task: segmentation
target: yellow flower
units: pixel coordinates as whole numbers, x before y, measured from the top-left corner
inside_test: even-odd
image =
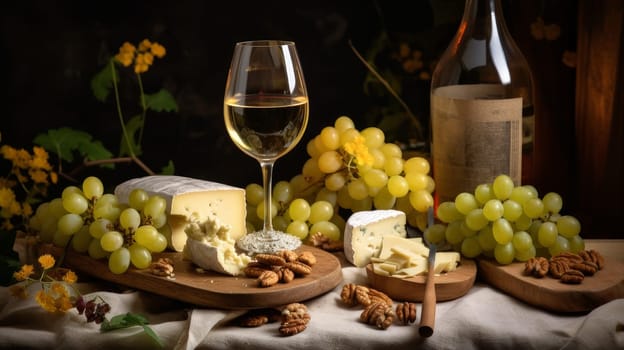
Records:
[[[77,280],[77,276],[73,271],[69,270],[68,270],[66,274],[64,275],[62,279],[66,282],[70,284],[72,284],[76,282]]]
[[[166,51],[165,47],[161,45],[156,42],[154,42],[151,46],[151,53],[155,56],[159,58],[165,57]]]
[[[58,182],[58,174],[55,172],[51,172],[50,174],[50,178],[52,183],[55,184]]]
[[[119,52],[122,53],[129,53],[133,55],[136,50],[135,46],[132,44],[128,42],[124,42],[120,48]]]
[[[33,210],[30,204],[28,203],[22,203],[22,215],[26,217],[30,217],[33,213]]]
[[[10,285],[9,289],[12,295],[19,298],[23,299],[27,298],[28,294],[26,289],[23,284],[15,284],[11,286]]]
[[[143,63],[135,63],[134,71],[136,74],[140,74],[146,72],[148,69],[148,65]]]
[[[151,53],[147,52],[142,55],[144,63],[147,63],[145,64],[149,65],[153,64],[154,57]]]
[[[39,264],[40,263],[44,270],[45,270],[49,269],[53,267],[55,263],[55,260],[53,256],[49,254],[45,254],[41,256],[40,256],[38,260]]]
[[[49,312],[56,312],[57,310],[55,306],[55,301],[53,297],[48,293],[42,289],[43,290],[39,290],[35,296],[35,300],[39,303],[42,308]]]
[[[47,184],[47,174],[44,170],[34,168],[30,168],[28,172],[29,172],[30,178],[36,183]]]
[[[374,158],[369,152],[368,148],[365,143],[365,138],[361,136],[356,136],[352,141],[345,143],[343,147],[345,151],[351,155],[355,158],[357,164],[363,166],[372,166],[374,163]]]
[[[2,145],[4,146],[0,147],[0,152],[3,154],[4,158],[11,161],[15,159],[17,155],[17,151],[12,147],[7,145]]]
[[[152,44],[148,39],[144,39],[140,44],[139,42],[139,46],[138,50],[142,52],[148,51],[150,48]]]
[[[23,281],[27,279],[31,275],[32,275],[34,269],[33,265],[28,264],[22,265],[20,270],[13,273],[13,277],[18,281]]]
[[[8,209],[10,215],[13,216],[21,215],[22,214],[21,205],[16,201],[13,201]]]
[[[15,194],[12,189],[8,188],[0,188],[0,207],[4,208],[8,208],[15,200]]]
[[[22,169],[26,169],[30,167],[31,157],[31,156],[28,151],[24,150],[25,149],[21,149],[19,150],[18,150],[15,158],[13,161],[14,165]]]

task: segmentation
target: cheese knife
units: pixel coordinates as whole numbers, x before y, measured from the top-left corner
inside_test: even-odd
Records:
[[[433,333],[434,329],[436,306],[436,296],[434,276],[435,259],[437,250],[436,245],[426,240],[423,234],[423,239],[429,248],[428,263],[428,270],[426,278],[425,288],[421,311],[421,317],[419,327],[419,333],[421,337],[430,337]],[[433,208],[429,208],[428,213],[428,229],[434,224]]]

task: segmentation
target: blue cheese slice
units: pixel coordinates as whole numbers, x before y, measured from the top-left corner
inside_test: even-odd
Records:
[[[382,240],[384,236],[391,236],[406,237],[406,216],[404,212],[397,210],[373,210],[371,211],[362,211],[352,214],[346,222],[344,236],[344,251],[346,259],[357,267],[364,267],[369,263],[372,257],[376,257],[380,252],[382,245]]]
[[[167,236],[169,247],[176,251],[182,251],[186,243],[187,237],[184,231],[191,214],[196,213],[202,221],[210,217],[216,217],[224,224],[230,226],[230,236],[236,240],[246,234],[246,211],[245,190],[241,188],[204,180],[180,176],[155,175],[132,179],[122,183],[116,187],[114,193],[121,203],[127,203],[129,195],[134,188],[140,188],[152,195],[157,194],[163,197],[167,202],[168,226],[163,233]]]

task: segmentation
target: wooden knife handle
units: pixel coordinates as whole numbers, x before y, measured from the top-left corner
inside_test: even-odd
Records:
[[[435,320],[436,304],[436,293],[435,289],[434,272],[432,267],[427,274],[423,301],[422,303],[421,320],[420,318],[419,332],[420,336],[425,337],[430,337],[433,333]]]

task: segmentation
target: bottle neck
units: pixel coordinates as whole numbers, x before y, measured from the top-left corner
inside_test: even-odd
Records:
[[[473,38],[489,40],[500,40],[501,37],[509,35],[502,10],[500,0],[467,0],[460,28],[464,28],[465,34]],[[470,33],[465,31],[470,30]]]

